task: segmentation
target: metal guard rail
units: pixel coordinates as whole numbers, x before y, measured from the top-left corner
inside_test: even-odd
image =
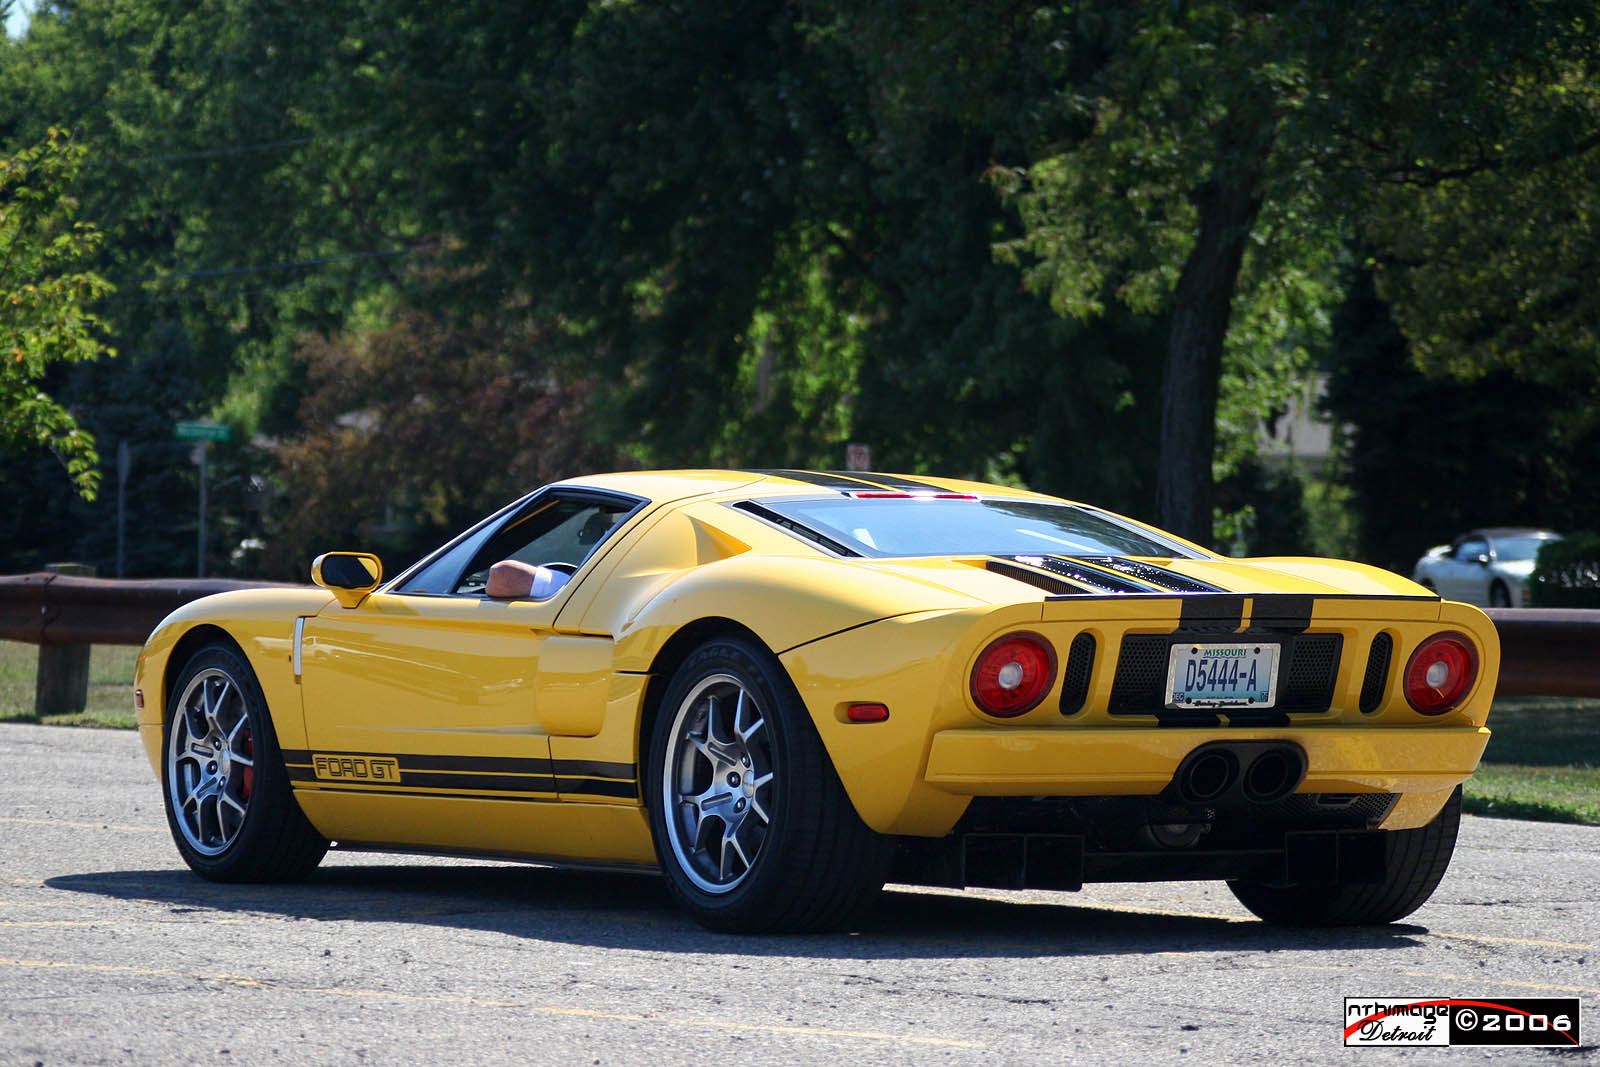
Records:
[[[235,589],[281,587],[286,584],[217,579],[177,579],[131,580],[84,578],[40,572],[15,576],[0,576],[0,638],[42,645],[142,644],[161,619],[180,605],[209,594]],[[1488,609],[1502,642],[1502,662],[1497,694],[1600,697],[1600,609]]]

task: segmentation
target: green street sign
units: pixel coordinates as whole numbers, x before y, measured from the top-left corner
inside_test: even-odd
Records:
[[[231,427],[224,424],[202,421],[176,422],[175,429],[175,437],[180,440],[228,441],[231,436]]]

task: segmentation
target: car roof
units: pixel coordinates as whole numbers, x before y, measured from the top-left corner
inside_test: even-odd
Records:
[[[942,477],[861,472],[819,471],[784,469],[708,470],[662,470],[623,472],[576,477],[557,484],[610,490],[661,501],[704,495],[771,496],[838,493],[886,495],[940,493],[1023,499],[1058,500],[1024,489]]]
[[[1554,531],[1545,528],[1525,527],[1490,527],[1475,529],[1456,539],[1458,543],[1465,540],[1475,538],[1485,538],[1489,539],[1534,536],[1550,538],[1561,536]]]

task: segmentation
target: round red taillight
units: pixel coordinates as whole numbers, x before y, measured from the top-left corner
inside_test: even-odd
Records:
[[[1053,648],[1042,636],[1028,631],[1006,635],[990,643],[979,656],[973,669],[970,686],[972,696],[979,709],[990,715],[1005,718],[1021,715],[1039,704],[1051,688],[1055,677],[1056,660]]]
[[[1440,633],[1425,640],[1410,657],[1404,673],[1403,688],[1407,700],[1416,711],[1425,714],[1441,714],[1454,708],[1467,694],[1476,678],[1477,656],[1472,640],[1460,633]]]

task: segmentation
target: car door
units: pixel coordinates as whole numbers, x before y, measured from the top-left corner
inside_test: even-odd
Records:
[[[473,533],[391,587],[372,594],[351,610],[334,604],[301,624],[299,650],[302,699],[309,748],[300,773],[307,786],[339,794],[317,798],[330,824],[354,839],[442,845],[461,841],[462,826],[447,819],[431,828],[412,811],[407,828],[388,830],[375,795],[516,802],[553,801],[559,797],[550,759],[549,734],[571,728],[569,669],[548,672],[566,683],[541,707],[541,666],[551,644],[583,639],[558,633],[554,621],[576,584],[569,580],[545,599],[499,600],[485,595],[489,567],[500,560],[514,559],[576,575],[644,501],[586,492],[554,491],[535,498],[493,527]],[[483,827],[475,827],[474,847],[496,847]]]
[[[1483,561],[1489,556],[1489,545],[1486,539],[1479,537],[1470,537],[1459,542],[1444,561],[1440,570],[1439,593],[1446,598],[1477,605],[1487,604],[1488,569]]]

